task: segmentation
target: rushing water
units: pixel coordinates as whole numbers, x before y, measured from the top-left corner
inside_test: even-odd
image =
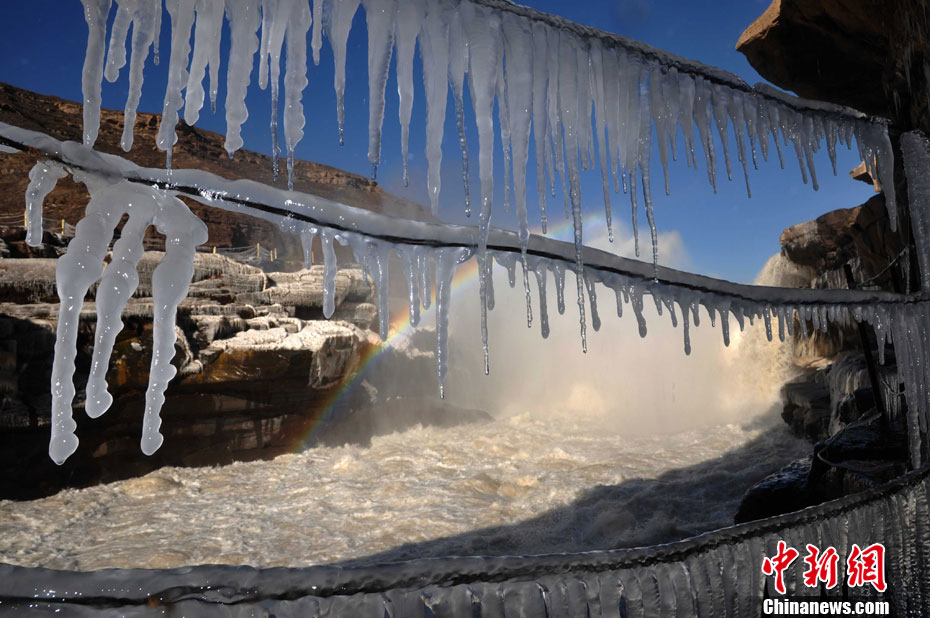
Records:
[[[358,559],[382,553],[377,559],[466,554],[519,554],[620,547],[654,543],[728,525],[745,488],[776,467],[805,453],[803,444],[789,436],[783,423],[771,415],[743,425],[729,424],[675,434],[632,439],[572,417],[540,419],[524,414],[489,422],[441,429],[418,427],[374,439],[370,447],[317,448],[265,462],[235,464],[216,468],[165,468],[140,478],[79,490],[67,490],[48,498],[24,503],[0,502],[0,561],[24,565],[84,570],[112,567],[162,567],[206,563],[296,566]]]
[[[496,366],[490,377],[468,375],[468,368],[480,367],[478,339],[451,348],[460,354],[450,362],[456,378],[448,395],[461,404],[477,404],[496,414],[492,421],[449,427],[414,427],[376,437],[366,446],[319,447],[265,461],[210,468],[164,468],[143,477],[59,494],[31,502],[0,501],[0,562],[74,570],[141,567],[160,568],[209,563],[292,566],[332,563],[372,563],[419,557],[465,555],[521,555],[641,546],[677,540],[731,524],[742,495],[751,485],[788,462],[808,454],[810,445],[793,437],[778,414],[777,389],[790,371],[786,347],[767,342],[760,327],[736,334],[729,350],[721,347],[719,329],[703,327],[695,331],[692,356],[682,355],[680,333],[657,316],[650,316],[650,338],[639,339],[634,319],[608,319],[581,359],[575,328],[559,319],[546,343],[524,325],[493,322]],[[784,261],[773,257],[759,282],[787,282]],[[381,389],[398,389],[397,379],[423,380],[386,371],[368,375]],[[523,303],[522,289],[511,290],[498,280],[498,303]],[[501,309],[491,319],[510,320],[519,312]],[[457,315],[477,315],[466,306]],[[458,302],[474,303],[473,293]]]

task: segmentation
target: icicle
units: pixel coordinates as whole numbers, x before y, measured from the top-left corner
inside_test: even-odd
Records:
[[[401,127],[401,145],[403,161],[403,176],[404,186],[408,186],[409,182],[408,171],[408,150],[409,128],[414,98],[413,75],[413,62],[417,38],[421,28],[421,24],[425,11],[425,0],[406,0],[398,4],[398,10],[396,28],[396,38],[397,54],[396,71],[399,100],[399,115]]]
[[[154,217],[154,223],[159,232],[165,235],[165,255],[152,274],[152,294],[154,306],[153,331],[153,350],[143,423],[141,449],[144,454],[151,455],[159,448],[164,438],[159,431],[161,421],[159,415],[168,383],[177,372],[171,361],[175,353],[176,330],[175,323],[177,305],[186,297],[194,270],[194,256],[196,246],[207,241],[207,227],[176,197],[163,196],[159,201],[159,210]]]
[[[60,305],[51,382],[52,405],[51,414],[51,432],[49,455],[56,464],[60,465],[77,449],[78,440],[75,434],[76,424],[73,419],[71,408],[75,393],[73,380],[79,319],[85,296],[91,284],[98,279],[103,270],[103,260],[113,231],[123,211],[110,207],[119,197],[119,192],[113,189],[96,191],[91,187],[92,197],[87,207],[86,216],[78,222],[74,237],[69,244],[69,250],[59,258],[56,267],[56,278]]]
[[[563,156],[563,140],[562,121],[560,117],[560,88],[559,84],[562,55],[560,45],[560,33],[558,29],[548,28],[547,33],[548,57],[547,61],[549,73],[548,80],[547,100],[549,135],[552,141],[550,150],[553,161],[552,167],[559,177],[561,182],[564,208],[566,219],[568,216],[569,198],[566,186],[565,169],[565,164]],[[553,191],[552,195],[555,196],[555,179],[551,177]]]
[[[781,169],[785,168],[784,158],[779,137],[779,129],[783,129],[781,115],[781,111],[776,103],[772,101],[767,101],[766,105],[767,109],[767,117],[769,121],[770,130],[772,134],[774,144],[776,148]]]
[[[170,171],[171,152],[177,140],[175,129],[178,121],[178,112],[183,104],[181,92],[187,82],[187,68],[190,52],[190,35],[194,17],[194,0],[166,0],[166,7],[171,18],[171,50],[168,74],[168,79],[162,115],[157,136],[157,147],[166,152],[167,167]]]
[[[111,262],[106,268],[98,286],[95,301],[97,313],[97,321],[91,367],[86,389],[85,409],[89,417],[96,418],[103,414],[112,405],[112,397],[107,391],[106,374],[116,338],[123,327],[121,316],[125,305],[136,289],[138,282],[137,264],[144,251],[143,238],[147,229],[153,222],[158,205],[151,192],[127,187],[120,197],[127,202],[127,207],[119,206],[119,216],[128,211],[129,217],[121,231],[120,239],[114,244]]]
[[[310,269],[312,266],[312,241],[317,235],[318,231],[315,229],[303,229],[299,235],[304,256],[304,269]]]
[[[251,77],[255,53],[258,48],[259,41],[256,33],[260,23],[258,4],[253,0],[227,0],[227,16],[231,33],[231,43],[227,73],[226,126],[226,136],[224,146],[230,157],[242,146],[241,126],[249,116],[245,101]]]
[[[595,285],[595,280],[587,271],[584,276],[584,283],[588,293],[590,308],[591,306],[591,318],[592,326],[595,332],[599,331],[601,324],[597,308],[597,301]]]
[[[728,138],[727,132],[728,120],[727,108],[729,104],[729,100],[731,95],[727,89],[710,86],[709,92],[714,120],[723,146],[725,163],[728,180],[732,181],[732,171],[729,153]]]
[[[598,112],[604,115],[607,128],[609,152],[608,154],[615,192],[620,193],[620,182],[619,178],[622,174],[622,168],[618,169],[620,162],[620,84],[619,80],[620,76],[619,60],[616,49],[602,47],[602,62],[604,85],[604,108],[599,108]]]
[[[420,35],[420,50],[423,69],[423,77],[427,103],[426,146],[426,156],[428,167],[427,185],[432,213],[438,215],[441,181],[442,142],[447,100],[449,65],[449,30],[445,20],[446,16],[443,0],[429,0]],[[406,149],[405,152],[405,179],[406,177]]]
[[[577,55],[583,53],[579,41],[563,33],[560,41],[561,47],[560,54],[561,58],[559,76],[559,109],[560,123],[564,129],[566,156],[565,167],[570,187],[569,191],[571,202],[575,256],[574,266],[576,282],[582,350],[586,353],[586,321],[584,299],[584,279],[581,192],[578,162],[580,151],[578,120],[576,113],[579,103],[579,94],[583,94],[584,100],[588,101],[586,93],[579,93],[576,78],[578,62]],[[576,62],[569,61],[574,55]]]
[[[540,22],[534,22],[532,34],[533,38],[532,69],[533,73],[532,84],[532,101],[533,129],[536,159],[538,204],[539,202],[542,234],[546,234],[548,225],[546,211],[546,172],[545,167],[547,143],[547,125],[548,111],[547,107],[548,65],[548,42],[547,27]]]
[[[469,39],[469,79],[479,138],[479,171],[482,195],[478,234],[479,290],[481,301],[481,330],[485,361],[485,373],[489,372],[487,321],[487,272],[488,268],[486,251],[493,201],[493,146],[494,130],[492,114],[500,50],[498,14],[486,7],[464,3],[461,7],[463,25]]]
[[[743,103],[743,116],[750,145],[751,155],[754,169],[758,169],[758,162],[756,144],[759,131],[759,107],[755,95],[743,94],[741,96]]]
[[[597,128],[597,136],[599,159],[599,163],[601,170],[605,215],[609,242],[613,242],[614,238],[612,227],[612,215],[610,207],[610,196],[609,181],[610,167],[608,162],[607,147],[608,134],[604,69],[604,57],[602,44],[597,40],[592,40],[591,45],[590,57],[594,79],[594,93]]]
[[[648,89],[649,97],[648,104],[652,121],[655,125],[657,136],[657,143],[664,175],[666,195],[670,195],[669,182],[669,146],[668,142],[674,134],[671,125],[663,90],[663,75],[659,65],[653,65],[651,72]],[[644,123],[648,128],[649,138],[651,142],[652,127],[651,123]],[[641,164],[644,160],[640,158]]]
[[[313,61],[315,65],[319,65],[320,59],[320,52],[322,45],[322,36],[323,6],[324,0],[313,0],[312,28],[313,26],[311,44]]]
[[[121,147],[126,153],[131,150],[133,142],[136,113],[141,94],[144,67],[150,48],[157,36],[156,24],[160,22],[162,8],[160,0],[143,0],[139,5],[133,20],[133,29],[127,100],[124,108],[123,131],[121,138]]]
[[[287,57],[284,82],[285,91],[284,132],[287,151],[288,188],[293,191],[295,152],[296,146],[303,137],[303,130],[305,123],[302,101],[302,94],[308,83],[307,73],[306,39],[312,17],[306,0],[293,0],[293,6],[287,21],[286,44]]]
[[[117,0],[118,8],[111,29],[111,34],[105,62],[104,77],[111,83],[116,81],[119,71],[126,64],[126,40],[129,28],[138,4],[138,0]]]
[[[100,123],[100,113],[101,85],[104,60],[104,49],[107,17],[111,6],[111,0],[81,0],[83,5],[85,18],[88,28],[88,41],[82,75],[83,113],[83,141],[86,146],[93,146],[96,140]]]
[[[695,82],[694,119],[705,155],[709,181],[715,194],[717,192],[716,179],[716,154],[711,126],[712,118],[712,99],[711,86],[703,77],[697,76]]]
[[[733,125],[736,141],[738,157],[743,168],[748,198],[752,197],[749,179],[748,165],[746,153],[745,140],[746,125],[744,95],[735,91],[729,95],[726,105],[726,111]]]
[[[368,160],[372,167],[372,178],[376,177],[381,153],[381,133],[383,121],[385,101],[385,90],[394,42],[394,33],[397,14],[397,0],[363,0],[366,14],[368,37],[369,122],[369,141]]]
[[[368,262],[371,266],[372,273],[377,293],[377,301],[379,325],[379,331],[382,342],[387,342],[389,334],[389,265],[390,245],[379,241],[367,241],[369,258]]]
[[[337,119],[340,145],[344,145],[344,120],[345,112],[344,97],[345,87],[346,45],[353,18],[358,8],[360,0],[330,0],[328,5],[329,11],[329,18],[327,22],[327,37],[333,50],[334,60],[334,84],[337,100]]]
[[[51,161],[43,160],[37,162],[29,172],[30,181],[27,187],[25,199],[26,223],[26,242],[29,246],[36,247],[42,244],[43,228],[43,207],[45,198],[55,188],[58,180],[66,176],[67,172],[60,165]]]
[[[448,343],[448,313],[451,300],[452,283],[457,265],[467,260],[470,255],[470,250],[463,248],[444,247],[435,251],[436,281],[436,298],[437,369],[440,397],[444,398],[444,384],[447,371]]]
[[[431,273],[430,269],[429,254],[425,247],[417,247],[416,251],[417,269],[419,273],[422,302],[423,309],[429,309],[431,303],[432,287],[432,283],[430,277]]]
[[[160,57],[159,48],[161,29],[163,7],[162,6],[163,0],[149,0],[154,4],[153,8],[154,18],[154,25],[153,29],[154,33],[153,44],[153,62],[156,67],[160,64]]]
[[[520,245],[525,253],[529,235],[528,230],[526,202],[527,187],[526,180],[530,126],[534,105],[533,62],[532,56],[534,49],[532,35],[526,20],[513,14],[506,13],[502,23],[505,44],[507,96],[506,107],[509,112],[508,124],[510,133],[509,140],[512,145],[515,208],[518,219]],[[499,81],[504,82],[503,76]]]
[[[650,115],[650,107],[648,87],[644,84],[640,87],[640,109],[641,113],[639,147],[639,162],[647,219],[650,229],[652,243],[654,278],[658,281],[658,238],[651,194],[650,167],[652,138],[652,127],[649,121]],[[658,87],[658,84],[648,84],[649,88]]]
[[[464,77],[469,64],[470,50],[468,38],[465,33],[461,10],[454,10],[448,23],[449,35],[449,80],[451,84],[455,108],[456,123],[458,138],[462,156],[462,176],[464,188],[465,213],[468,218],[471,214],[471,205],[469,183],[469,158],[464,119]]]
[[[565,310],[564,294],[565,270],[564,265],[558,261],[553,261],[550,267],[553,271],[556,285],[557,299],[557,310],[560,315],[564,314]]]
[[[420,300],[417,255],[414,248],[404,245],[400,245],[396,247],[400,253],[408,286],[409,319],[411,326],[417,326],[420,318]]]
[[[269,76],[266,80],[270,83],[271,97],[271,110],[270,129],[272,140],[272,181],[277,181],[279,168],[278,159],[280,152],[278,144],[278,121],[280,74],[280,60],[283,43],[290,19],[292,4],[295,0],[265,0],[263,7],[262,37],[260,59],[260,66],[263,71],[267,65],[269,70]]]
[[[686,355],[690,355],[691,351],[690,324],[689,319],[690,319],[689,312],[684,308],[682,308],[683,340],[684,338],[684,351]]]
[[[323,253],[324,261],[323,298],[323,316],[330,319],[335,309],[335,279],[338,269],[337,260],[333,244],[334,240],[332,232],[328,230],[320,230],[320,236]]]
[[[219,59],[219,50],[224,10],[224,0],[196,0],[196,24],[194,30],[194,48],[186,90],[186,98],[184,108],[184,120],[189,125],[193,125],[197,122],[204,98],[203,80],[208,63],[210,64],[211,91],[216,85],[216,75]]]
[[[589,170],[593,165],[594,149],[593,145],[592,120],[593,87],[591,83],[591,74],[592,70],[587,40],[582,38],[578,40],[576,51],[577,70],[576,75],[576,84],[578,100],[576,128],[582,170]]]
[[[686,161],[688,165],[697,168],[694,144],[694,114],[695,92],[694,79],[689,75],[685,73],[680,73],[678,77],[679,105],[680,112],[679,119],[680,125],[684,136]]]
[[[504,171],[503,204],[505,213],[509,213],[510,202],[512,161],[511,156],[511,139],[510,120],[507,99],[507,91],[508,87],[504,77],[504,64],[503,53],[499,59],[497,72],[496,91],[499,124],[504,163]]]
[[[546,261],[541,258],[534,257],[526,259],[528,264],[535,274],[539,297],[540,332],[544,339],[548,338],[550,331],[547,308],[546,287],[546,276],[547,266]]]

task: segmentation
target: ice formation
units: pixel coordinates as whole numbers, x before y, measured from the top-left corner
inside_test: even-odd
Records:
[[[577,292],[582,343],[586,332],[582,267],[581,171],[600,166],[606,222],[611,226],[610,185],[629,192],[638,255],[639,190],[650,230],[653,264],[659,259],[650,165],[652,146],[658,147],[666,192],[669,186],[669,159],[683,152],[687,164],[697,166],[696,140],[704,151],[709,181],[716,190],[718,160],[713,133],[719,132],[727,177],[732,179],[733,155],[739,162],[750,195],[749,166],[768,159],[772,142],[784,167],[782,143],[795,151],[803,181],[818,187],[813,155],[825,144],[835,169],[836,144],[853,145],[853,137],[872,177],[883,186],[892,229],[897,221],[893,179],[894,156],[884,123],[845,108],[797,99],[760,84],[752,88],[736,76],[626,39],[500,0],[312,0],[276,0],[189,0],[164,0],[172,22],[169,76],[157,145],[166,152],[168,168],[180,109],[188,123],[195,122],[204,99],[203,78],[209,66],[211,100],[215,99],[224,11],[232,38],[228,60],[227,149],[231,156],[241,146],[240,127],[247,115],[245,100],[256,48],[256,31],[260,29],[259,86],[271,88],[273,177],[277,178],[278,138],[277,121],[281,50],[286,39],[284,135],[288,160],[288,187],[292,187],[294,149],[302,138],[305,119],[300,97],[307,84],[307,34],[312,25],[311,50],[317,64],[324,33],[334,52],[338,131],[343,142],[346,45],[354,14],[364,7],[368,37],[369,134],[368,157],[374,175],[380,162],[386,81],[395,47],[404,178],[406,183],[407,144],[413,99],[413,53],[419,43],[427,103],[427,189],[434,212],[439,205],[441,148],[447,95],[451,87],[463,160],[466,212],[470,214],[469,157],[465,136],[463,90],[467,74],[477,124],[481,194],[478,245],[483,308],[489,304],[484,250],[493,210],[493,153],[496,130],[504,147],[504,206],[509,203],[512,168],[514,200],[524,247],[527,239],[526,172],[531,127],[535,146],[538,200],[543,230],[547,230],[546,187],[555,195],[558,185],[575,229]],[[102,69],[107,16],[112,0],[83,0],[89,31],[87,58],[83,73],[85,144],[93,145],[98,128],[101,73],[112,81],[125,61],[125,38],[131,20],[133,27],[130,94],[127,102],[123,146],[128,149],[141,80],[141,69],[151,44],[156,44],[161,0],[121,0],[111,35],[105,73]],[[492,113],[496,100],[500,112],[497,128]],[[737,151],[730,153],[730,129]]]
[[[100,415],[110,403],[103,377],[122,307],[133,289],[133,268],[139,256],[141,232],[151,222],[168,236],[168,252],[156,275],[156,346],[146,403],[146,430],[142,448],[149,454],[160,444],[158,413],[168,380],[173,376],[173,317],[176,306],[186,293],[195,246],[206,240],[205,228],[174,195],[184,194],[203,203],[264,218],[300,236],[306,247],[313,236],[321,237],[324,256],[324,314],[332,315],[336,267],[334,241],[350,247],[376,283],[381,335],[388,335],[388,258],[392,250],[401,256],[409,292],[411,323],[419,321],[419,307],[429,308],[435,267],[437,323],[437,376],[441,390],[446,373],[449,291],[457,266],[475,255],[487,276],[495,261],[507,269],[514,286],[517,263],[524,264],[526,278],[531,272],[540,292],[539,321],[542,337],[547,336],[549,318],[544,293],[550,273],[556,286],[559,312],[564,312],[565,272],[578,266],[576,245],[489,227],[484,262],[476,251],[475,228],[404,220],[357,209],[316,196],[286,191],[247,180],[229,181],[199,170],[145,170],[117,157],[0,123],[0,136],[10,145],[36,148],[70,168],[87,184],[93,196],[68,253],[59,262],[59,288],[62,304],[53,381],[53,460],[63,461],[76,447],[71,409],[77,315],[88,287],[100,276],[113,228],[125,211],[131,216],[104,275],[97,301],[99,320],[91,378],[88,387],[88,414]],[[583,249],[583,275],[575,281],[588,298],[593,325],[599,324],[596,297],[598,287],[612,290],[619,317],[627,307],[637,321],[641,336],[648,334],[643,309],[648,295],[676,327],[680,320],[685,353],[690,352],[690,327],[698,325],[701,308],[714,326],[719,322],[724,345],[729,343],[732,320],[742,330],[747,321],[761,320],[769,337],[784,340],[799,329],[803,337],[838,320],[856,319],[873,325],[881,355],[887,343],[895,343],[899,368],[906,384],[912,455],[919,459],[921,437],[927,426],[926,392],[930,384],[925,298],[875,291],[772,288],[737,284],[681,272],[587,248]],[[35,167],[29,195],[33,201],[52,184],[62,171],[43,161]],[[911,174],[930,168],[926,142],[918,142],[920,155],[905,149]]]

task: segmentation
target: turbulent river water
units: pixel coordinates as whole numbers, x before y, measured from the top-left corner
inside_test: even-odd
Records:
[[[366,446],[319,447],[267,461],[208,468],[164,468],[143,477],[54,495],[30,502],[0,501],[0,562],[65,569],[158,568],[211,563],[286,566],[377,563],[419,557],[465,555],[523,555],[642,546],[680,539],[731,524],[742,495],[753,483],[811,450],[807,443],[792,437],[778,414],[777,389],[789,373],[785,346],[768,342],[758,326],[742,338],[737,331],[728,351],[721,346],[719,328],[696,328],[691,357],[682,355],[681,331],[650,314],[650,335],[641,340],[634,319],[607,319],[582,360],[573,320],[555,320],[549,340],[542,344],[537,331],[529,331],[519,311],[500,308],[509,292],[521,306],[522,289],[510,290],[502,280],[494,319],[512,320],[513,324],[492,322],[494,368],[490,376],[469,376],[465,367],[480,367],[480,347],[450,360],[450,398],[489,410],[493,420],[445,428],[414,426],[376,437]],[[766,279],[783,282],[782,264],[773,258]],[[396,388],[399,377],[386,373],[378,388]],[[477,315],[476,307],[465,307],[458,315]]]
[[[378,561],[427,556],[549,553],[641,545],[681,538],[730,524],[741,495],[750,485],[789,460],[805,455],[805,444],[791,437],[782,421],[769,414],[744,424],[726,424],[673,434],[632,438],[568,416],[542,419],[522,414],[487,422],[440,429],[418,427],[374,439],[370,447],[316,448],[270,461],[196,469],[165,468],[143,477],[80,490],[67,490],[48,498],[25,503],[0,502],[0,561],[24,565],[83,570],[111,567],[164,567],[209,563],[300,566],[330,562]]]

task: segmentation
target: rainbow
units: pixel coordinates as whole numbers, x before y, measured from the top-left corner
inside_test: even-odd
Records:
[[[402,311],[390,322],[388,338],[379,344],[365,349],[351,378],[347,380],[324,400],[321,414],[310,424],[309,428],[296,438],[292,452],[299,452],[313,445],[318,429],[330,421],[341,403],[362,383],[370,370],[388,356],[384,353],[388,348],[410,336],[415,328],[411,323],[408,311]],[[456,270],[452,286],[452,300],[475,287],[478,279],[477,259],[470,259]],[[549,228],[547,237],[561,239],[572,238],[573,226],[569,218]],[[584,230],[600,232],[607,228],[602,216],[590,215],[584,218]],[[539,230],[530,230],[535,234]]]

